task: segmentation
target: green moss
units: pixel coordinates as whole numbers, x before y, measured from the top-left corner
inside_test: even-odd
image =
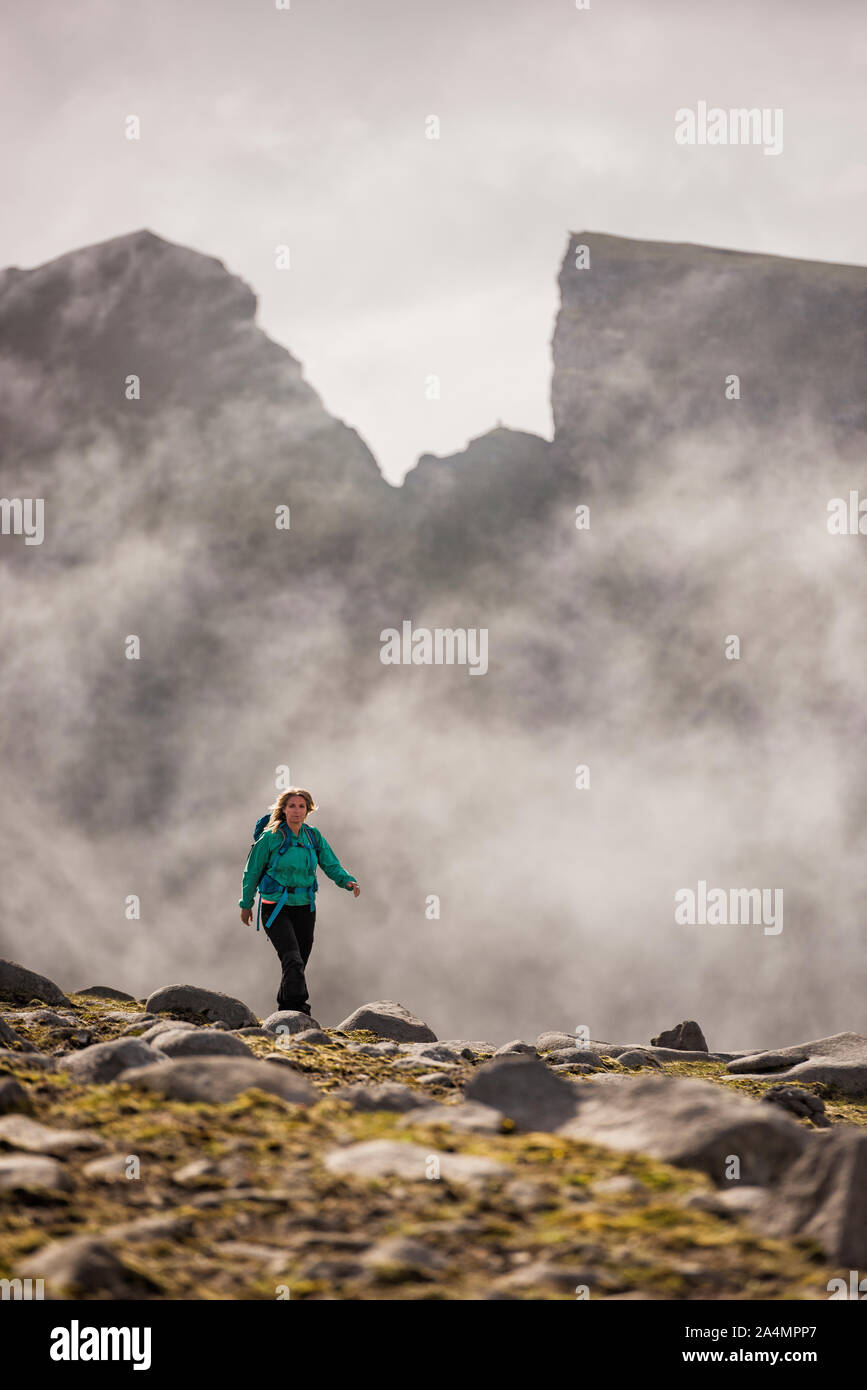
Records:
[[[76,1181],[70,1194],[0,1194],[0,1270],[5,1275],[46,1241],[156,1214],[185,1214],[190,1232],[120,1249],[158,1285],[156,1296],[178,1299],[275,1298],[277,1284],[288,1284],[293,1299],[463,1300],[487,1297],[496,1279],[513,1268],[512,1254],[589,1270],[592,1297],[637,1288],[665,1298],[823,1298],[831,1271],[814,1241],[768,1241],[731,1213],[725,1217],[680,1205],[689,1192],[713,1190],[705,1175],[554,1135],[518,1133],[510,1123],[498,1134],[477,1134],[403,1123],[400,1114],[354,1112],[328,1093],[364,1075],[372,1082],[399,1079],[387,1059],[354,1055],[337,1046],[290,1050],[294,1066],[308,1075],[324,1099],[310,1110],[294,1107],[267,1093],[252,1090],[227,1105],[184,1104],[122,1085],[82,1087],[63,1073],[43,1073],[21,1055],[5,1067],[27,1084],[39,1120],[56,1126],[96,1128],[111,1150],[139,1153],[144,1162],[141,1182],[104,1183],[85,1178],[82,1170],[91,1153],[71,1155],[63,1162]],[[540,1191],[538,1202],[520,1203],[502,1180],[481,1187],[390,1179],[371,1184],[328,1174],[321,1160],[336,1144],[388,1136],[453,1153],[490,1155]],[[429,1281],[357,1271],[357,1257],[339,1239],[354,1234],[369,1242],[404,1232],[435,1245],[447,1268]],[[173,1171],[201,1157],[229,1166],[202,1186],[216,1204],[200,1208],[172,1179]],[[238,1239],[285,1250],[286,1269],[276,1276],[220,1251],[219,1242]],[[669,1074],[695,1076],[759,1097],[768,1084],[748,1077],[726,1082],[723,1063],[672,1063],[663,1066]],[[124,1024],[102,1022],[99,1006],[74,1000],[81,1025],[93,1026],[100,1040],[123,1032]],[[824,1092],[829,1117],[867,1123],[867,1106]],[[625,1174],[638,1179],[639,1191],[606,1194],[593,1188],[603,1179]],[[513,1297],[575,1298],[550,1280],[530,1292],[514,1289]],[[230,1196],[239,1181],[272,1196]],[[248,1039],[257,1056],[274,1051],[271,1039]],[[375,1034],[358,1031],[353,1041],[377,1041]],[[400,1073],[400,1082],[417,1088],[413,1076]]]

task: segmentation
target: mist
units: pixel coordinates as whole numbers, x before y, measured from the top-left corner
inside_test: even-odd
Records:
[[[37,423],[20,373],[6,372],[3,495],[46,498],[46,541],[25,551],[21,537],[2,537],[3,876],[0,951],[71,989],[105,982],[140,996],[175,980],[225,990],[263,1015],[273,1009],[280,967],[264,932],[240,924],[237,898],[254,822],[274,799],[281,767],[320,804],[312,819],[363,888],[356,901],[321,875],[316,940],[308,974],[314,1017],[330,1027],[367,1000],[397,998],[445,1038],[532,1039],[543,1029],[587,1027],[593,1039],[639,1043],[684,1018],[698,1018],[712,1049],[770,1048],[847,1029],[864,1031],[864,626],[863,537],[828,534],[827,501],[857,487],[863,422],[832,407],[833,390],[814,380],[797,414],[764,402],[709,428],[682,379],[660,395],[658,364],[640,334],[658,346],[667,328],[654,313],[632,335],[632,360],[611,363],[563,394],[575,346],[555,337],[555,442],[498,431],[475,442],[472,461],[427,459],[401,490],[386,485],[362,439],[329,416],[291,357],[248,326],[232,373],[216,371],[250,307],[227,310],[203,356],[170,354],[163,367],[175,401],[92,409],[109,366],[84,314],[76,379],[62,384],[79,413],[71,423],[52,393]],[[381,631],[410,619],[416,628],[486,628],[490,667],[476,678],[462,665],[383,665]],[[710,887],[783,890],[784,930],[767,935],[760,924],[678,925],[674,895],[702,880]],[[138,281],[189,265],[171,244],[140,238],[105,244]],[[685,263],[686,299],[669,290],[668,325],[682,325],[695,302],[695,279]],[[613,429],[629,391],[643,392],[643,408],[619,436]],[[131,361],[153,334],[145,319],[119,353]],[[598,322],[617,324],[617,296],[603,294]],[[292,529],[275,531],[274,508],[292,502]],[[630,288],[630,314],[642,324],[642,294]],[[66,274],[58,261],[50,280],[62,301]],[[590,506],[590,528],[575,529],[577,505]],[[140,637],[140,659],[124,655],[129,634]],[[127,920],[128,896],[140,899],[141,919]],[[732,634],[740,639],[739,660],[724,654]],[[854,338],[839,351],[857,368]]]

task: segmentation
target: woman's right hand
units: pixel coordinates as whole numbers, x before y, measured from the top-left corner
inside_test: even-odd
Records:
[[[246,925],[251,924],[253,914],[252,909],[241,909],[240,915],[242,923]]]

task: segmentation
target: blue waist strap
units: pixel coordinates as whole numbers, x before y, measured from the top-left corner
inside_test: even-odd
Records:
[[[291,892],[302,891],[310,891],[310,908],[311,912],[315,910],[315,895],[318,889],[318,885],[315,879],[313,885],[308,888],[302,887],[295,889],[283,888],[281,895],[276,901],[265,925],[265,930],[269,929],[278,914],[287,902]],[[262,906],[262,897],[260,892],[258,900],[256,930],[258,931],[261,918]]]

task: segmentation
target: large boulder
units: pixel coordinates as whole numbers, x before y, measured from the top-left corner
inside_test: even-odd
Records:
[[[155,1050],[170,1057],[181,1057],[210,1055],[254,1057],[252,1051],[241,1039],[231,1033],[201,1028],[164,1031],[153,1039],[152,1045]]]
[[[535,1057],[521,1054],[506,1054],[482,1064],[465,1087],[465,1097],[500,1111],[513,1121],[516,1127],[523,1130],[556,1130],[575,1114],[578,1098],[575,1087],[553,1075],[543,1062]]]
[[[59,1067],[79,1082],[98,1084],[112,1082],[123,1070],[159,1061],[160,1055],[148,1044],[137,1038],[121,1038],[92,1045],[57,1059]]]
[[[772,1051],[762,1051],[737,1058],[727,1063],[727,1071],[733,1075],[752,1075],[762,1079],[770,1073],[774,1081],[821,1082],[833,1086],[848,1097],[859,1098],[867,1096],[867,1036],[844,1032],[832,1036]]]
[[[437,1042],[436,1035],[428,1026],[399,1003],[394,1001],[382,1000],[362,1006],[356,1010],[338,1026],[339,1031],[368,1030],[383,1038],[399,1042]]]
[[[629,1077],[621,1074],[606,1074],[582,1084],[577,1115],[560,1127],[560,1132],[572,1138],[598,1143],[617,1150],[640,1152],[675,1165],[703,1170],[720,1186],[728,1184],[727,1169],[732,1155],[740,1161],[739,1182],[762,1187],[777,1181],[798,1160],[809,1139],[808,1131],[773,1106],[765,1106],[708,1082],[664,1076]]]
[[[70,1001],[60,988],[50,979],[29,970],[15,962],[0,958],[0,1000],[15,1003],[26,1004],[35,999],[50,1004],[70,1006]]]
[[[277,1096],[293,1104],[310,1105],[321,1099],[321,1095],[305,1077],[288,1065],[274,1066],[258,1059],[234,1057],[202,1057],[163,1060],[160,1064],[134,1068],[123,1074],[121,1079],[124,1084],[161,1094],[170,1099],[219,1103],[232,1100],[247,1089],[256,1088]]]
[[[687,1020],[651,1039],[651,1045],[683,1051],[695,1051],[708,1053],[709,1049],[701,1028],[695,1020]]]
[[[259,1020],[243,1002],[221,992],[184,984],[173,984],[154,991],[146,1000],[146,1008],[149,1013],[169,1012],[181,1018],[202,1017],[211,1022],[222,1022],[230,1029],[248,1026],[258,1026]]]
[[[759,1224],[770,1234],[778,1236],[805,1236],[815,1238],[831,1261],[861,1269],[867,1268],[867,1132],[852,1127],[837,1129],[826,1136],[816,1136],[768,1199],[767,1205],[758,1215]]]

